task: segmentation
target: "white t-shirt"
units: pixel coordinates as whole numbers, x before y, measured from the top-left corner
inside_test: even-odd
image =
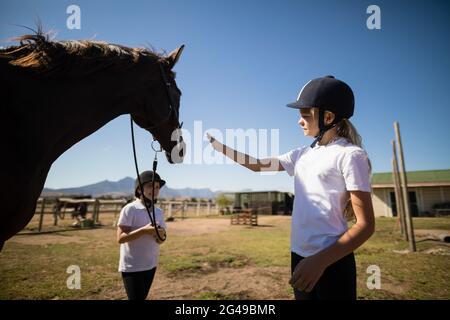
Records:
[[[344,138],[339,138],[330,144],[321,146],[317,144],[313,149],[307,146],[293,150],[277,157],[283,167],[290,176],[294,176],[294,182],[295,194],[291,230],[291,251],[303,257],[311,256],[336,242],[341,235],[347,231],[348,227],[343,213],[350,196],[348,192],[357,190],[371,192],[369,163],[367,153],[361,148],[350,143]]]
[[[149,234],[145,234],[134,240],[120,244],[119,272],[136,272],[149,270],[154,268],[158,265],[159,251],[159,245],[156,241],[155,237]],[[121,210],[120,216],[118,221],[118,225],[131,227],[131,231],[135,230],[144,226],[152,222],[151,221],[145,207],[140,200],[136,200],[128,204]],[[166,225],[164,221],[163,213],[160,208],[155,207],[156,224],[166,229]],[[150,207],[150,213],[152,213],[152,208]]]

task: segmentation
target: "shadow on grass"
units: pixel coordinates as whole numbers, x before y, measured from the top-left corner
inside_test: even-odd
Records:
[[[15,235],[16,236],[33,236],[49,234],[55,234],[64,232],[75,231],[88,230],[92,230],[105,229],[105,228],[101,226],[96,226],[98,227],[84,227],[86,228],[73,227],[66,229],[61,229],[44,231],[38,232],[40,231],[21,232]]]

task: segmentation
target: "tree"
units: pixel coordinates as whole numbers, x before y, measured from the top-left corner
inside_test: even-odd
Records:
[[[229,206],[233,203],[233,200],[228,197],[224,194],[219,194],[216,198],[216,202],[220,209],[220,213],[221,211],[223,213],[225,208]]]

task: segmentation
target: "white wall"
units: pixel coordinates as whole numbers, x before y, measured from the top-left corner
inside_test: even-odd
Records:
[[[412,192],[412,191],[416,192],[417,201],[419,213],[426,211],[430,212],[432,210],[432,206],[437,203],[448,202],[450,201],[450,187],[445,186],[443,187],[421,187],[409,188],[408,191]],[[374,208],[375,216],[377,217],[382,216],[391,217],[393,216],[391,208],[389,193],[394,192],[393,188],[379,188],[373,190],[372,195],[372,199]]]

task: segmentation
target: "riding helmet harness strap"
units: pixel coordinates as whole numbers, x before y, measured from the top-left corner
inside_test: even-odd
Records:
[[[319,108],[319,134],[314,137],[315,139],[311,145],[309,146],[312,148],[314,148],[317,143],[322,139],[325,132],[334,127],[336,124],[325,125],[324,120],[325,110],[321,108]]]

